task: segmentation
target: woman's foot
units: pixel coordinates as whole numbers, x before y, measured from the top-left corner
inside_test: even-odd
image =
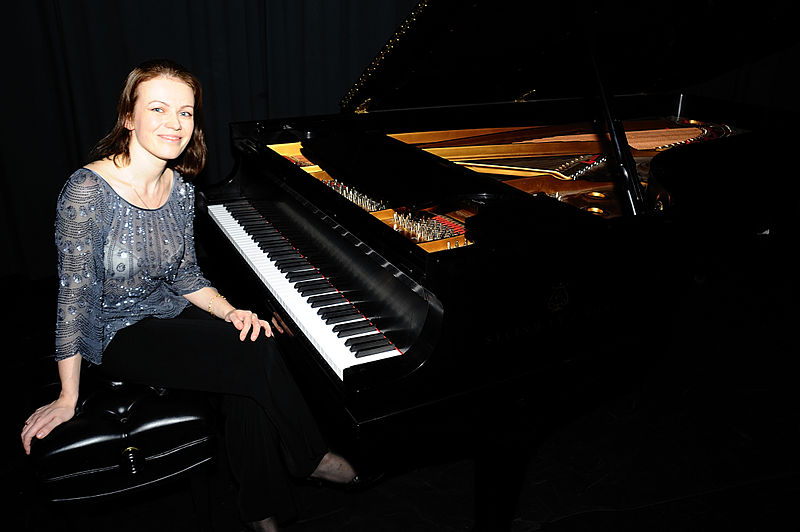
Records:
[[[250,522],[246,523],[246,530],[252,532],[278,532],[279,530],[276,520],[272,517],[258,521]]]
[[[322,459],[316,469],[310,476],[310,478],[321,484],[327,483],[331,487],[350,492],[360,491],[370,487],[383,478],[382,474],[364,477],[357,475],[351,464],[344,458],[332,452],[328,452]]]
[[[315,470],[310,476],[314,478],[340,484],[346,484],[352,482],[356,477],[356,473],[354,469],[348,461],[342,457],[332,452],[327,452],[323,457]]]

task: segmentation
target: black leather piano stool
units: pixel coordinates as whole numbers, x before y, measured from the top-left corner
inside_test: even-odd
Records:
[[[81,395],[75,417],[58,426],[46,437],[32,442],[31,459],[42,496],[51,502],[96,500],[153,486],[189,473],[210,460],[216,453],[214,420],[208,400],[202,395],[135,384],[109,381],[93,376],[89,378],[82,374]]]

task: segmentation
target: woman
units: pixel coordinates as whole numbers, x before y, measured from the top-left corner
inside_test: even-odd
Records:
[[[295,512],[285,471],[292,475],[343,483],[358,482],[353,469],[344,458],[329,452],[272,339],[271,325],[251,311],[235,308],[203,276],[197,264],[193,239],[194,189],[182,176],[194,176],[204,167],[206,151],[202,128],[202,92],[198,80],[182,66],[162,59],[141,64],[129,74],[119,100],[117,123],[110,133],[95,146],[90,155],[91,163],[72,174],[59,196],[55,228],[60,283],[56,332],[56,357],[61,384],[60,397],[35,411],[27,420],[21,434],[24,450],[29,453],[32,440],[44,438],[58,425],[74,416],[78,394],[82,359],[109,377],[167,387],[207,391],[220,394],[225,423],[225,439],[233,474],[238,479],[240,513],[252,530],[276,530],[276,523]]]

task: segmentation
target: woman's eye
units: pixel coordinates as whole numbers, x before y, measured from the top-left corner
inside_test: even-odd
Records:
[[[157,107],[155,107],[150,110],[160,113],[163,112],[163,108]]]
[[[193,116],[191,112],[186,111],[182,111],[184,112],[181,112],[181,115],[185,117],[191,117]]]

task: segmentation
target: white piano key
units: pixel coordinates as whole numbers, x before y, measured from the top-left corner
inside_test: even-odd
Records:
[[[355,365],[400,355],[400,351],[396,349],[386,352],[363,357],[357,359],[345,344],[346,338],[340,338],[333,331],[333,325],[326,324],[317,313],[317,309],[310,306],[306,301],[307,297],[301,296],[294,286],[274,264],[224,205],[212,205],[208,207],[209,214],[267,288],[339,378],[343,380],[344,370]],[[380,332],[376,329],[365,334]]]

